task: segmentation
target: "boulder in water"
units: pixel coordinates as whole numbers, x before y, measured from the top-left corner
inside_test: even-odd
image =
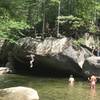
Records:
[[[0,90],[0,94],[2,94],[0,95],[0,100],[39,100],[39,97],[37,91],[31,88],[28,88],[28,87],[22,87],[22,86],[18,86],[18,87],[5,88],[5,89],[2,89]],[[2,95],[2,96],[1,96]]]
[[[8,73],[9,73],[13,72],[7,67],[0,67],[0,75]]]
[[[38,67],[42,69],[42,67],[47,66],[44,68],[49,68],[61,70],[65,71],[65,73],[69,72],[78,73],[76,74],[81,74],[82,70],[82,67],[84,63],[86,57],[90,56],[89,51],[84,49],[83,47],[75,45],[76,44],[73,44],[71,40],[65,37],[63,38],[58,39],[50,37],[45,39],[44,41],[36,39],[29,37],[25,37],[27,38],[23,38],[19,40],[18,39],[18,44],[20,45],[15,45],[13,49],[13,56],[15,60],[16,61],[22,65],[23,63],[24,67],[27,66],[31,67],[30,66],[30,58],[29,58],[32,53],[34,56],[34,60],[33,64],[34,64],[34,63],[35,61],[37,65],[38,63]],[[35,70],[34,65],[33,66],[33,70],[34,68]]]

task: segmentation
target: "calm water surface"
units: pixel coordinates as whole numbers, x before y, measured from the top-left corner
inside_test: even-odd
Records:
[[[89,86],[88,82],[76,81],[74,87],[69,86],[68,83],[67,79],[63,78],[48,78],[36,77],[30,76],[14,75],[2,75],[4,76],[0,76],[0,87],[1,89],[4,88],[12,87],[17,86],[25,86],[33,88],[37,90],[40,97],[40,100],[100,100],[100,84],[98,83],[97,82],[96,91],[95,90],[91,90]]]

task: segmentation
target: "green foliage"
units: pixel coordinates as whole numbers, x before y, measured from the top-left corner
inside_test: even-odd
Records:
[[[7,21],[3,20],[1,21],[0,22],[1,22],[0,25],[0,30],[4,30],[7,31],[12,28],[21,29],[28,27],[29,27],[26,23],[22,21],[20,22],[12,20]]]
[[[32,27],[37,26],[40,22],[41,24],[37,29],[38,32],[42,33],[43,26],[44,24],[44,30],[46,33],[46,23],[48,23],[49,29],[51,33],[48,34],[51,34],[54,28],[55,29],[56,29],[56,25],[58,13],[58,8],[60,4],[60,17],[59,17],[61,21],[60,20],[61,28],[68,33],[72,33],[77,30],[82,30],[82,31],[86,28],[92,32],[96,32],[97,30],[97,29],[93,23],[91,27],[91,21],[95,22],[97,21],[95,20],[100,18],[100,0],[0,0],[0,32],[1,36],[7,37],[8,34],[11,34],[12,37],[11,29],[17,29],[15,30],[24,29],[27,27]],[[18,34],[16,35],[13,34],[14,37],[19,36]],[[63,32],[61,31],[60,31],[61,33]],[[20,31],[19,34],[21,34]],[[71,30],[70,32],[68,31]]]
[[[6,21],[1,19],[0,28],[0,37],[1,37],[7,38],[16,39],[20,38],[19,35],[24,35],[22,33],[18,34],[17,35],[15,31],[15,34],[14,31],[12,35],[11,32],[13,29],[19,30],[22,29],[29,27],[29,25],[28,25],[24,22],[23,21],[19,22],[12,20],[10,20]]]
[[[7,26],[9,26],[9,29],[14,28],[19,29],[23,29],[29,27],[29,25],[28,25],[24,22],[23,21],[19,22],[11,20],[9,21]]]
[[[96,20],[100,18],[99,16],[100,14],[100,1],[92,0],[62,0],[61,5],[61,17],[63,14],[64,19],[64,23],[62,20],[63,25],[64,24],[66,23],[67,24],[63,26],[65,27],[60,27],[65,29],[63,30],[67,32],[65,33],[70,33],[70,34],[72,33],[73,35],[73,32],[77,32],[76,30],[80,30],[78,31],[79,34],[82,33],[86,32],[84,30],[91,32],[95,32],[97,31],[97,27]],[[91,24],[91,22],[95,23],[96,24]],[[80,18],[80,20],[78,19],[76,18]],[[67,20],[72,20],[70,21]],[[68,17],[65,17],[66,16]]]
[[[84,22],[81,18],[75,17],[71,15],[69,16],[59,16],[58,18],[60,23],[63,24],[67,24],[67,26],[71,26],[70,29],[75,29],[76,30],[85,24],[84,23]]]
[[[89,28],[89,32],[94,33],[98,32],[96,31],[98,30],[96,25],[92,22]]]
[[[61,29],[59,30],[62,30],[63,33],[69,33],[70,34],[74,32],[75,33],[79,33],[80,29],[81,30],[85,31],[87,28],[86,23],[85,23],[83,19],[82,21],[82,18],[75,17],[71,15],[69,16],[60,16],[58,17],[58,21],[59,21]]]
[[[72,42],[76,45],[84,44],[85,43],[85,39],[83,37],[81,38],[77,39],[79,40],[75,40]]]

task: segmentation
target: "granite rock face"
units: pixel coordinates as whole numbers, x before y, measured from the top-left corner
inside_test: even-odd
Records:
[[[76,73],[81,74],[83,65],[86,58],[92,55],[91,54],[89,51],[82,47],[78,46],[76,46],[76,45],[72,43],[72,41],[67,38],[56,39],[54,38],[47,38],[43,41],[29,37],[25,38],[23,38],[18,41],[18,45],[15,45],[13,49],[13,51],[14,55],[13,55],[15,60],[19,62],[25,64],[23,65],[29,66],[31,58],[30,56],[31,54],[34,55],[34,59],[33,66],[34,68],[34,62],[37,62],[40,67],[42,65],[48,67],[46,68],[51,68],[60,70],[69,71]]]
[[[12,73],[16,69],[20,70],[20,69],[24,70],[30,69],[30,67],[37,70],[37,68],[41,70],[43,67],[44,71],[46,67],[46,69],[59,70],[63,71],[66,73],[70,72],[78,74],[83,74],[83,67],[84,63],[87,58],[92,56],[91,52],[88,49],[78,45],[78,46],[72,42],[74,41],[65,37],[57,39],[57,38],[50,37],[46,38],[43,40],[30,37],[26,37],[18,40],[16,44],[8,42],[10,41],[5,41],[1,49],[1,53],[0,60],[2,65],[0,66],[5,66],[11,69],[12,71]]]

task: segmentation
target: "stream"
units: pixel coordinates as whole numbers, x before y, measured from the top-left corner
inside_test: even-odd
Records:
[[[38,95],[39,93],[40,100],[100,100],[100,86],[99,81],[96,86],[96,90],[92,90],[90,89],[88,81],[81,81],[78,79],[75,80],[75,84],[72,88],[68,83],[68,79],[66,78],[58,78],[42,77],[37,77],[24,75],[8,74],[6,75],[1,75],[0,78],[0,87],[1,89],[11,87],[20,86],[24,86],[34,88],[36,91],[37,89]],[[0,96],[2,96],[1,94],[3,93],[0,93]]]

